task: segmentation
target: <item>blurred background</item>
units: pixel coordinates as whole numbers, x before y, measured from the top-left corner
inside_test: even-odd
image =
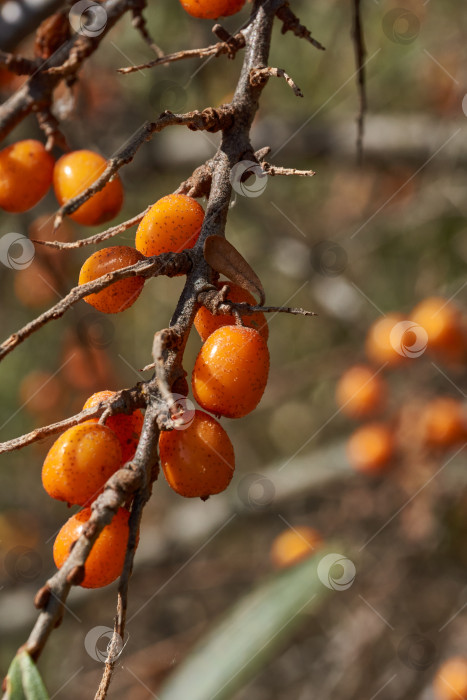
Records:
[[[318,318],[269,314],[270,381],[258,410],[241,420],[221,419],[236,449],[237,471],[227,492],[203,502],[178,498],[160,476],[145,514],[130,591],[128,638],[111,687],[110,697],[260,700],[434,698],[433,678],[440,698],[467,697],[467,666],[455,667],[465,686],[457,685],[442,664],[466,653],[467,476],[461,448],[465,440],[466,168],[467,89],[466,44],[467,16],[457,1],[377,0],[362,3],[366,43],[368,110],[363,164],[357,165],[355,142],[358,107],[350,2],[292,0],[291,7],[327,50],[322,52],[275,27],[270,64],[284,68],[302,89],[305,98],[296,98],[283,80],[269,81],[252,134],[254,148],[271,147],[270,163],[317,171],[313,179],[268,177],[259,197],[234,195],[226,233],[261,277],[270,304],[301,306],[319,313]],[[151,359],[152,334],[169,322],[184,280],[150,279],[136,305],[119,316],[103,316],[83,302],[25,342],[0,364],[0,441],[78,412],[91,392],[134,385]],[[180,111],[219,105],[231,98],[243,57],[188,61],[122,76],[115,69],[153,58],[125,16],[83,68],[79,85],[57,89],[56,110],[71,149],[89,148],[109,157],[146,121],[165,109]],[[47,496],[40,483],[41,465],[52,439],[2,457],[0,475],[0,665],[4,674],[17,647],[25,641],[34,620],[33,594],[53,572],[52,541],[70,511]],[[52,698],[92,698],[102,672],[109,629],[113,624],[117,585],[98,591],[72,590],[63,624],[53,634],[38,664]],[[115,223],[129,218],[174,189],[217,150],[218,135],[173,128],[156,135],[121,172],[126,202]],[[4,338],[54,303],[75,284],[89,248],[58,253],[37,248],[34,262],[21,272],[0,264],[0,326]],[[177,2],[159,1],[145,12],[152,36],[165,53],[212,44],[211,22],[190,18]],[[1,214],[0,232],[48,237],[56,201],[52,193],[24,215]],[[32,116],[16,129],[8,141],[42,137]],[[0,70],[0,92],[5,99],[25,80]],[[97,232],[66,221],[59,233],[68,241]],[[184,361],[189,376],[201,342],[193,330]],[[33,38],[15,30],[15,50],[31,57]],[[233,32],[247,16],[248,8],[222,23]],[[3,37],[15,2],[0,5]],[[358,372],[347,373],[357,365],[370,372],[369,397]],[[112,243],[133,245],[135,229],[129,229]],[[406,321],[402,334],[390,337],[392,327]],[[321,566],[324,551],[340,555]],[[209,643],[204,640],[220,624],[225,625]]]

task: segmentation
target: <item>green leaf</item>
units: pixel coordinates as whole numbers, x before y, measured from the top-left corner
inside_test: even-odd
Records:
[[[325,596],[331,592],[317,577],[317,564],[327,552],[321,551],[305,562],[285,571],[245,596],[207,636],[197,644],[187,658],[171,676],[158,694],[159,700],[179,700],[184,697],[193,700],[227,700],[265,665],[287,641],[295,630],[306,620],[305,614],[317,608]]]
[[[49,700],[48,694],[35,664],[29,655],[26,651],[22,651],[16,655],[11,664],[7,674],[6,683],[7,691],[6,689],[5,700]]]

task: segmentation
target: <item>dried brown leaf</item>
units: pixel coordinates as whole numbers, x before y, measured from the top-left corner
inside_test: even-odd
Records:
[[[212,268],[218,272],[224,275],[233,282],[238,284],[250,293],[259,297],[261,306],[265,304],[265,292],[262,284],[255,272],[235,247],[224,238],[218,235],[212,235],[207,238],[204,245],[204,255],[205,259]]]

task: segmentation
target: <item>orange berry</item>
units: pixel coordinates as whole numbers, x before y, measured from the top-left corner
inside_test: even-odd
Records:
[[[275,567],[281,569],[294,565],[313,555],[323,544],[323,540],[321,534],[315,529],[305,526],[296,526],[298,527],[288,529],[280,533],[273,541],[270,552],[271,559]]]
[[[56,291],[57,285],[57,281],[48,267],[36,259],[26,268],[16,272],[13,283],[15,294],[19,301],[25,306],[29,308],[39,308],[58,301],[60,297]]]
[[[54,167],[54,159],[45,149],[41,142],[29,138],[9,146],[0,151],[0,207],[9,212],[16,213],[23,212],[35,206],[46,194],[52,182],[52,175]]]
[[[120,508],[113,518],[110,524],[104,527],[95,542],[85,564],[85,576],[83,581],[80,585],[85,588],[98,588],[106,586],[119,577],[123,569],[129,533],[128,519],[130,514],[126,509]],[[85,508],[68,519],[59,532],[55,540],[53,548],[53,555],[56,566],[60,569],[68,557],[71,545],[77,540],[82,533],[85,526],[91,516],[91,508]]]
[[[348,458],[352,466],[358,471],[369,473],[377,473],[383,470],[387,465],[393,454],[394,448],[394,441],[392,433],[388,427],[383,424],[377,423],[371,423],[358,428],[351,436],[347,445],[347,450]]]
[[[433,351],[445,356],[449,359],[459,359],[465,351],[461,315],[458,309],[448,301],[440,297],[429,297],[416,306],[411,315],[411,320],[424,328],[428,336],[428,348]]]
[[[227,325],[235,325],[235,317],[232,315],[226,315],[222,314],[214,315],[205,307],[200,307],[194,319],[194,324],[203,342],[218,328]],[[235,303],[247,303],[251,305],[256,305],[256,301],[253,296],[239,285],[229,282],[219,281],[216,286],[220,290],[226,283],[229,287],[229,291],[226,298]],[[262,335],[265,341],[268,341],[269,331],[265,315],[261,312],[256,312],[249,315],[242,315],[242,321],[245,326],[254,328]]]
[[[144,256],[152,256],[170,252],[178,252],[193,247],[199,236],[204,218],[204,211],[197,201],[191,197],[180,194],[170,194],[158,200],[144,217],[137,228],[135,246]]]
[[[163,431],[160,435],[159,442],[160,461],[167,481],[174,491],[185,497],[200,497],[204,499],[211,495],[219,493],[226,489],[232,478],[235,466],[235,459],[233,447],[226,432],[215,419],[202,411],[196,410],[193,420],[189,426],[182,430]]]
[[[246,0],[180,0],[182,6],[186,11],[189,14],[194,17],[208,19],[216,19],[221,16],[229,16],[238,12],[244,5]]]
[[[269,368],[269,354],[266,342],[255,329],[238,326],[223,326],[211,334],[202,347],[197,357],[192,376],[192,388],[195,399],[203,408],[215,414],[235,418],[239,418],[253,411],[260,401],[267,383]]]
[[[339,381],[336,388],[336,401],[343,413],[353,418],[359,418],[366,417],[380,410],[386,398],[387,390],[386,383],[382,377],[369,367],[362,365],[357,365],[347,370],[342,376]]]
[[[107,167],[107,160],[100,155],[90,150],[78,150],[66,154],[57,161],[53,173],[54,190],[58,201],[61,206],[71,199],[83,192],[99,178]],[[74,212],[69,217],[78,223],[91,226],[101,224],[115,217],[122,207],[124,194],[119,176],[115,175],[104,187],[85,202]]]
[[[81,285],[94,280],[108,273],[135,264],[144,258],[135,248],[124,246],[114,246],[97,251],[87,259],[80,270],[79,283]],[[85,301],[98,310],[105,313],[116,313],[126,310],[136,301],[144,285],[145,281],[143,277],[134,276],[117,281],[100,291],[84,297]]]
[[[137,447],[142,428],[144,417],[141,410],[137,409],[131,414],[118,413],[107,418],[105,425],[115,433],[120,443],[122,454],[122,463],[125,463],[133,458]],[[84,404],[83,410],[92,407],[97,406],[100,402],[110,399],[116,392],[105,390],[93,394]],[[99,419],[90,419],[97,423]]]
[[[467,660],[461,657],[453,657],[445,662],[437,671],[434,681],[434,689],[438,700],[467,700]]]
[[[402,315],[395,313],[391,313],[377,320],[370,328],[367,335],[365,348],[368,358],[377,364],[382,364],[387,363],[390,365],[396,365],[401,363],[404,359],[404,355],[399,353],[394,345],[391,341],[391,333],[395,326],[405,320]]]
[[[72,504],[85,505],[93,501],[102,490],[107,480],[121,466],[121,450],[119,440],[110,428],[91,421],[87,421],[65,431],[53,444],[47,455],[42,468],[42,480],[44,488],[51,497]]]
[[[446,397],[439,397],[429,402],[423,410],[421,418],[422,435],[425,443],[433,447],[450,447],[460,442],[465,438],[467,430],[467,425],[465,409],[461,402],[452,398]]]

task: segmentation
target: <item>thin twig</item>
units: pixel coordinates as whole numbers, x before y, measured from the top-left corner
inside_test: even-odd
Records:
[[[263,160],[261,163],[261,167],[263,171],[272,176],[288,176],[311,177],[315,175],[315,171],[311,170],[300,170],[293,168],[287,168],[273,165]]]
[[[325,50],[325,47],[319,42],[311,36],[311,32],[307,28],[307,27],[301,24],[299,19],[290,8],[288,2],[285,2],[276,12],[277,16],[283,23],[282,30],[282,34],[284,34],[288,31],[290,31],[299,38],[303,38],[312,44],[316,48],[320,50]]]
[[[253,69],[250,74],[250,80],[253,85],[265,84],[269,79],[271,77],[283,78],[291,88],[296,96],[303,97],[303,94],[301,90],[294,81],[283,69],[274,67],[265,67],[261,68]]]
[[[363,157],[363,147],[364,125],[365,116],[367,109],[366,86],[366,81],[365,58],[366,54],[361,16],[361,0],[353,0],[352,35],[354,44],[357,70],[357,82],[359,98],[359,111],[357,117],[357,136],[356,140],[357,152],[357,161],[361,164]]]

